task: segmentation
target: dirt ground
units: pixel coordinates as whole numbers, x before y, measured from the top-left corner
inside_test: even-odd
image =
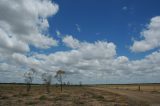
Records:
[[[160,92],[156,91],[152,92],[154,91],[137,91],[133,90],[117,89],[112,88],[100,87],[92,87],[92,89],[100,90],[108,92],[112,92],[123,96],[127,97],[127,98],[129,102],[130,103],[135,105],[139,105],[142,106],[143,103],[143,105],[156,106],[160,106]]]
[[[92,87],[74,86],[66,86],[63,88],[63,92],[61,92],[59,87],[51,87],[51,92],[48,94],[46,93],[45,86],[41,85],[32,85],[31,93],[27,94],[26,91],[26,86],[24,85],[0,85],[0,106],[160,106],[159,103],[159,98],[160,98],[159,94],[152,95],[138,92],[136,93],[132,93],[132,91],[126,90],[122,91],[117,89],[110,89],[102,87]],[[151,97],[149,98],[146,97]],[[143,98],[144,100],[141,99]],[[148,104],[153,104],[151,105]]]
[[[140,86],[140,90],[143,91],[157,92],[160,92],[160,84],[156,83],[158,84],[127,84],[129,85],[125,84],[115,85],[117,84],[109,85],[105,85],[100,87],[106,87],[119,89],[130,90],[137,90],[135,91],[139,90],[139,86]]]

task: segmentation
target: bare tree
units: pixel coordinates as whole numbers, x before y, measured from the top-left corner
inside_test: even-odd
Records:
[[[67,85],[68,86],[70,86],[70,82],[68,80]]]
[[[82,86],[82,82],[80,80],[79,85],[80,86]]]
[[[141,87],[139,83],[138,87],[138,91],[141,91]]]
[[[43,79],[45,86],[46,84],[46,89],[47,93],[50,93],[50,87],[52,79],[52,75],[51,75],[47,73],[43,73],[42,76],[42,81]]]
[[[55,76],[55,77],[58,81],[59,83],[60,81],[61,91],[62,93],[63,80],[65,77],[65,71],[61,70],[58,70]]]
[[[36,71],[34,70],[36,69],[30,69],[29,71],[24,73],[24,78],[26,79],[24,79],[27,86],[26,90],[28,94],[30,92],[31,86],[34,76],[33,76]]]

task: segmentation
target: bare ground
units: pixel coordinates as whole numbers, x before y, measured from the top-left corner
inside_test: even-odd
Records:
[[[128,90],[120,89],[108,88],[104,87],[106,88],[100,87],[92,87],[92,89],[101,90],[103,91],[115,93],[123,96],[127,97],[129,104],[130,105],[135,105],[135,106],[137,105],[142,106],[142,104],[148,106],[146,105],[153,106],[160,106],[160,93],[158,92],[153,92],[137,91]]]

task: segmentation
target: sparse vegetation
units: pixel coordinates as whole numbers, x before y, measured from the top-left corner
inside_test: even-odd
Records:
[[[17,85],[13,84],[15,85],[0,85],[0,106],[26,106],[30,105],[37,106],[41,105],[42,106],[67,106],[116,106],[114,105],[123,106],[138,106],[136,105],[143,106],[147,106],[147,100],[145,103],[134,100],[131,99],[124,96],[122,96],[113,92],[108,91],[109,87],[100,87],[101,88],[106,89],[104,90],[100,90],[96,88],[100,88],[97,86],[91,87],[88,87],[83,85],[82,87],[78,86],[71,86],[73,85],[68,86],[64,86],[63,92],[60,91],[59,88],[52,85],[50,87],[50,93],[48,94],[44,93],[44,89],[41,88],[43,88],[42,85],[32,85],[32,89],[29,94],[25,93],[23,93],[25,91],[25,86],[23,85]],[[155,92],[154,92],[154,96],[156,93],[157,97],[156,98],[160,96],[160,94]],[[135,92],[142,93],[138,91],[137,90],[137,86],[135,87],[136,91],[132,91]],[[118,91],[119,90],[121,90],[120,86],[118,86],[119,87]],[[149,91],[150,94],[153,94],[153,92],[151,92]],[[156,86],[156,91],[158,88],[158,86]],[[113,89],[117,91],[117,90],[118,89],[111,88]],[[132,90],[127,90],[128,92]],[[22,93],[18,93],[21,92],[23,92]]]
[[[33,76],[36,71],[34,70],[36,69],[30,69],[29,71],[24,73],[24,78],[26,79],[24,79],[26,83],[26,90],[28,94],[30,91],[32,82],[34,77]]]
[[[42,76],[42,80],[43,80],[46,87],[47,94],[48,93],[50,93],[50,87],[52,79],[52,75],[51,75],[48,73],[43,73]]]
[[[39,102],[35,101],[30,101],[25,103],[27,104],[25,105],[35,105]]]
[[[39,100],[46,100],[48,98],[44,95],[43,95],[39,97]]]
[[[65,77],[66,76],[65,71],[61,70],[58,70],[55,76],[55,77],[60,83],[61,88],[61,92],[62,92],[63,80]]]
[[[51,86],[50,89],[50,94],[44,94],[44,90],[39,87],[42,85],[32,85],[32,89],[30,92],[30,94],[21,94],[16,92],[16,91],[20,91],[20,89],[24,90],[25,86],[21,85],[13,87],[13,89],[5,90],[10,86],[5,86],[5,85],[2,87],[0,87],[1,90],[0,91],[1,97],[6,96],[10,98],[8,98],[2,99],[4,98],[0,98],[0,106],[12,106],[10,105],[17,106],[22,106],[33,105],[40,106],[38,105],[45,106],[61,106],[59,105],[68,106],[99,106],[107,104],[111,104],[111,102],[107,102],[105,101],[106,99],[103,95],[111,96],[113,99],[114,95],[110,93],[104,93],[100,91],[94,90],[91,89],[87,87],[71,86],[64,86],[65,89],[64,89],[62,93],[58,90],[59,88]],[[127,103],[127,101],[124,101],[124,103]],[[94,98],[93,95],[96,95]],[[10,93],[7,92],[9,91]],[[112,106],[114,105],[109,105]],[[14,96],[15,95],[17,96]],[[120,97],[121,99],[121,96]],[[10,102],[7,102],[8,101]]]

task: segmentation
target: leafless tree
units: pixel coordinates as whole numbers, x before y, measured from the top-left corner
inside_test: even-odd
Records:
[[[141,91],[141,87],[139,83],[138,87],[138,91]]]
[[[68,80],[67,85],[68,86],[70,86],[70,82]]]
[[[24,78],[27,88],[26,90],[28,94],[30,91],[32,82],[34,77],[34,73],[36,72],[35,69],[30,69],[30,70],[24,73],[24,77],[25,79]]]
[[[82,86],[82,82],[80,80],[79,85],[80,86]]]
[[[52,79],[52,75],[51,75],[48,73],[43,73],[42,76],[42,81],[43,79],[45,86],[46,84],[46,89],[47,93],[50,93],[50,87]]]
[[[55,77],[58,81],[59,83],[60,81],[61,91],[62,93],[63,80],[64,79],[66,75],[65,76],[65,71],[61,70],[58,70],[55,76]]]

